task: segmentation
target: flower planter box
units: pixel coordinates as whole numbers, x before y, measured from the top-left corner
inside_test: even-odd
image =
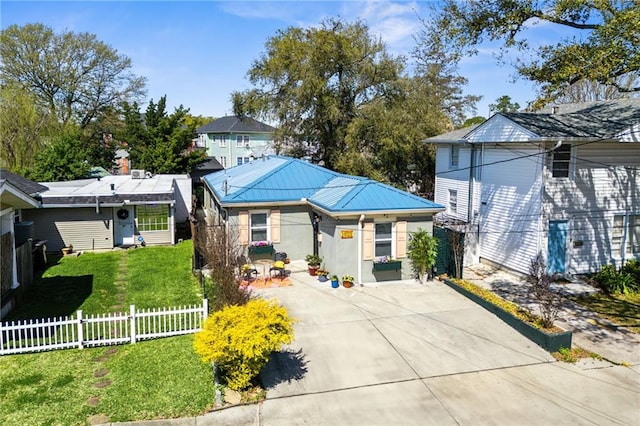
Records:
[[[273,245],[267,245],[263,246],[250,246],[248,251],[250,255],[269,254],[273,254],[275,251]]]
[[[555,333],[548,332],[535,327],[495,305],[461,287],[449,280],[444,280],[444,283],[456,291],[494,314],[525,337],[549,352],[557,352],[561,348],[565,348],[570,349],[572,342],[572,332],[568,331]]]
[[[391,262],[387,262],[375,263],[373,265],[373,270],[374,272],[383,271],[399,271],[402,267],[402,262],[400,261],[389,261]]]

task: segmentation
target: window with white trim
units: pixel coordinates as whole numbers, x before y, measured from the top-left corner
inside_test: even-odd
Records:
[[[220,163],[224,169],[225,168],[227,167],[227,157],[225,156],[220,156]]]
[[[567,144],[563,144],[554,150],[553,149],[552,168],[552,177],[557,178],[570,178],[571,154],[571,145]]]
[[[612,251],[612,256],[618,259],[622,258],[623,252],[625,256],[634,256],[640,254],[640,214],[622,214],[618,215],[614,215],[611,239]]]
[[[148,205],[142,205],[136,206],[137,225],[139,231],[165,231],[169,229],[169,204],[150,204]]]
[[[249,142],[250,140],[249,135],[237,135],[236,138],[236,147],[245,147],[249,146]]]
[[[269,241],[269,217],[268,212],[264,211],[257,211],[250,214],[250,242],[265,241]]]
[[[448,212],[450,214],[456,214],[457,212],[457,190],[455,190],[449,189]]]
[[[226,135],[219,135],[218,138],[219,147],[223,148],[227,146],[228,136]]]
[[[629,237],[627,245],[627,252],[632,255],[636,255],[640,254],[640,215],[628,215],[628,233]]]
[[[393,250],[393,224],[389,222],[389,223],[375,223],[374,244],[374,256],[377,257],[387,256],[391,257],[394,255]]]
[[[243,157],[237,157],[237,165],[242,165],[243,163]]]
[[[451,145],[450,150],[450,168],[458,168],[459,164],[459,145]]]

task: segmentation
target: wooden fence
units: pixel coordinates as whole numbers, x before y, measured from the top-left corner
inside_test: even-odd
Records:
[[[130,343],[142,340],[193,333],[199,331],[208,314],[208,301],[204,298],[201,306],[196,306],[137,310],[132,304],[128,313],[116,313],[85,316],[81,310],[76,311],[75,316],[0,323],[0,355],[42,351],[69,348],[79,348]]]

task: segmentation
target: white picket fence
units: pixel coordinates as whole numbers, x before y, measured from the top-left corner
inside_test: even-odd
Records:
[[[130,343],[142,340],[193,333],[199,331],[208,313],[208,299],[203,299],[202,305],[182,307],[137,310],[132,304],[128,313],[114,313],[85,316],[81,310],[76,311],[75,316],[0,323],[0,355],[42,351],[69,348],[79,348]]]

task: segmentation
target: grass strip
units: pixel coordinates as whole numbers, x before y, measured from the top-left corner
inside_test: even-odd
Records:
[[[625,295],[608,295],[600,293],[594,293],[589,295],[575,296],[569,296],[570,299],[590,310],[596,313],[601,317],[626,328],[635,333],[640,333],[640,293]]]

